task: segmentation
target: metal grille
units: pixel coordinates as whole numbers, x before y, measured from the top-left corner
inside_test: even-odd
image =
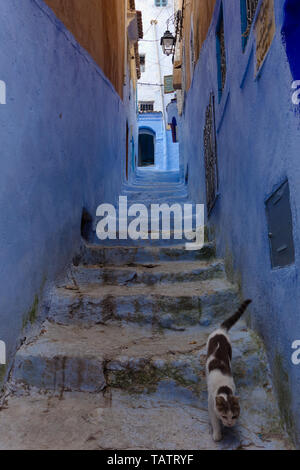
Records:
[[[257,7],[259,0],[246,0],[247,12],[247,20],[249,26],[249,24],[251,25],[253,21]]]
[[[213,207],[217,196],[218,184],[218,176],[217,153],[216,135],[215,124],[215,113],[214,96],[215,95],[211,94],[209,104],[206,110],[206,119],[204,131],[204,152],[205,166],[206,186],[206,190],[207,210],[209,214]]]
[[[167,6],[168,2],[168,0],[155,0],[155,6],[159,7],[163,7]]]
[[[243,36],[246,40],[248,38],[251,28],[254,18],[259,1],[260,0],[245,0],[246,5],[246,29],[243,34]]]
[[[139,112],[142,113],[153,112],[154,110],[154,102],[139,102]]]
[[[219,86],[220,90],[219,90],[221,95],[224,89],[226,78],[227,69],[226,62],[225,36],[224,31],[224,23],[223,14],[222,14],[219,25],[219,28],[217,34],[219,46],[219,56],[218,61],[219,59],[220,75],[220,82]]]

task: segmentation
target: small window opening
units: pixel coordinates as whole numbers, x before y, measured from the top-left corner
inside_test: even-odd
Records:
[[[255,15],[259,1],[260,0],[241,0],[241,15],[242,37],[242,41],[243,51],[245,50],[248,40]]]
[[[225,86],[227,70],[226,56],[225,39],[224,27],[223,4],[221,8],[218,26],[216,37],[217,52],[218,72],[218,79],[219,99],[220,101]]]
[[[144,73],[145,71],[145,54],[140,54],[140,69],[141,73]]]
[[[154,101],[150,101],[152,102],[139,102],[139,112],[142,113],[146,113],[153,112],[154,110]]]

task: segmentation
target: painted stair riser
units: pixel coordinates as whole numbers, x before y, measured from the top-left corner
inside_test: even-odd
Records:
[[[146,296],[140,295],[115,296],[111,295],[101,297],[101,293],[96,297],[82,294],[78,297],[71,295],[66,296],[62,294],[53,297],[48,315],[48,319],[57,323],[67,325],[77,324],[82,325],[90,325],[108,322],[114,320],[119,320],[141,324],[152,324],[167,328],[183,327],[201,324],[208,325],[220,321],[237,307],[237,293],[233,290],[225,290],[213,294],[200,296],[185,296],[171,297],[159,295]]]
[[[147,268],[141,272],[133,268],[123,269],[117,269],[90,267],[83,267],[81,266],[73,269],[72,272],[73,277],[79,287],[86,286],[90,284],[108,285],[132,285],[141,284],[152,285],[162,283],[167,284],[177,282],[183,283],[184,282],[202,281],[217,278],[225,278],[224,266],[223,263],[216,263],[205,267],[201,267],[180,272],[147,272]],[[65,282],[60,285],[65,285]]]
[[[207,389],[205,373],[205,367],[206,355],[205,350],[189,354],[181,354],[174,357],[162,358],[132,358],[123,356],[106,364],[106,375],[107,381],[110,386],[131,392],[138,392],[145,391],[154,393],[161,382],[172,381],[178,385],[193,391],[200,397],[203,392],[207,401]],[[255,353],[244,357],[234,357],[232,368],[236,386],[238,390],[242,388],[253,387],[261,385],[264,381],[265,376],[268,372],[266,367],[262,367],[262,363]]]
[[[15,383],[23,388],[34,387],[40,390],[61,392],[65,391],[80,392],[98,393],[106,387],[106,380],[104,374],[103,362],[101,358],[93,357],[88,358],[82,357],[69,357],[60,355],[47,357],[46,355],[23,356],[20,350],[16,357],[12,374],[12,378]]]
[[[132,392],[155,392],[161,382],[171,381],[196,393],[204,393],[206,398],[205,362],[206,358],[205,349],[202,344],[198,351],[196,347],[189,354],[170,354],[164,357],[129,357],[124,355],[108,360],[104,360],[95,356],[90,357],[57,355],[48,357],[44,355],[34,356],[18,353],[12,373],[13,382],[21,389],[27,389],[33,387],[41,391],[53,391],[58,393],[67,392],[79,392],[98,393],[108,386]],[[268,372],[266,367],[262,367],[262,363],[255,350],[245,356],[241,355],[239,349],[234,349],[233,372],[238,389],[258,386],[263,383]]]
[[[159,239],[152,239],[151,234],[147,233],[142,239],[137,240],[133,240],[129,238],[125,240],[119,238],[119,233],[116,234],[116,239],[112,239],[100,240],[95,232],[91,232],[88,242],[97,245],[108,247],[164,247],[167,243],[168,245],[176,248],[184,243],[195,243],[195,237],[193,240],[187,239],[181,234],[175,239],[171,232],[170,239],[168,235],[164,236],[164,238],[160,235]]]
[[[167,261],[198,261],[209,260],[215,257],[215,246],[212,244],[207,244],[200,250],[194,250],[190,251],[186,250],[184,246],[178,247],[163,247],[159,248],[145,247],[97,247],[93,246],[83,247],[79,256],[74,259],[74,264],[77,265],[81,264],[86,265],[116,265],[123,266],[132,263],[136,264],[151,263],[155,263]]]

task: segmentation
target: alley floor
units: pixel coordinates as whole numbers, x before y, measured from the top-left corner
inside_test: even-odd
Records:
[[[206,341],[208,336],[219,323],[234,312],[241,299],[237,287],[227,280],[223,259],[216,259],[214,243],[208,242],[200,251],[188,251],[178,241],[169,244],[131,243],[120,246],[115,243],[105,245],[83,243],[81,253],[74,262],[65,278],[58,279],[49,299],[46,303],[47,318],[39,331],[33,330],[17,353],[0,416],[0,449],[179,449],[287,449],[292,447],[281,425],[279,413],[273,393],[265,354],[261,341],[241,320],[232,330],[234,376],[241,401],[241,418],[236,428],[224,431],[224,440],[219,443],[213,443],[208,419],[206,386],[204,370]],[[150,170],[139,170],[135,181],[124,188],[124,194],[132,202],[188,202],[188,196],[176,172],[167,173]]]

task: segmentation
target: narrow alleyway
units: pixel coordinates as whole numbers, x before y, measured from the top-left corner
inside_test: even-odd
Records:
[[[207,411],[207,397],[204,371],[206,339],[210,332],[237,307],[240,302],[238,288],[227,281],[223,261],[215,258],[214,243],[207,243],[201,251],[187,251],[181,243],[161,242],[161,246],[129,242],[127,246],[100,245],[83,243],[80,258],[76,259],[64,279],[58,279],[50,298],[45,300],[46,319],[39,331],[35,330],[18,351],[8,386],[0,422],[0,448],[5,449],[254,449],[285,449],[290,445],[280,426],[279,414],[270,383],[266,359],[261,343],[253,332],[247,330],[245,322],[241,321],[232,331],[234,373],[243,411],[239,424],[235,429],[225,431],[224,440],[217,445],[212,441]],[[150,169],[138,169],[134,183],[124,187],[123,195],[128,195],[128,202],[187,202],[187,194],[177,172],[156,172]]]

